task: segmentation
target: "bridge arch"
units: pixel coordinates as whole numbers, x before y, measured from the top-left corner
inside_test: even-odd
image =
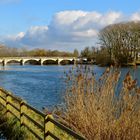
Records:
[[[63,59],[58,62],[62,65],[73,64],[74,64],[74,59]]]
[[[17,63],[21,64],[21,60],[11,59],[10,60],[6,60],[5,63],[6,65],[12,63],[13,64],[14,63],[19,64]]]
[[[43,65],[47,65],[50,64],[48,65],[58,64],[58,60],[56,59],[47,59],[43,61],[42,63]]]
[[[38,65],[40,64],[40,60],[34,59],[26,59],[28,60],[24,60],[23,64],[25,65],[25,64]]]

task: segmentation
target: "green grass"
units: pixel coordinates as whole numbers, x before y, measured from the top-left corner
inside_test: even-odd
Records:
[[[20,123],[17,118],[13,117],[9,115],[8,116],[10,117],[7,117],[6,111],[1,105],[0,108],[0,130],[5,137],[9,140],[25,140],[26,138],[26,134],[24,128],[22,128],[20,127]]]

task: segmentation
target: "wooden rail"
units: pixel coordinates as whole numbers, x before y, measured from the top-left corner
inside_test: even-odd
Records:
[[[6,109],[6,113],[8,117],[13,116],[17,118],[20,123],[20,127],[25,127],[28,131],[34,138],[32,139],[45,140],[84,140],[86,139],[82,136],[76,133],[72,130],[62,124],[58,121],[54,119],[52,115],[46,115],[40,111],[36,109],[28,104],[23,100],[14,95],[7,91],[2,88],[0,88],[0,104]]]

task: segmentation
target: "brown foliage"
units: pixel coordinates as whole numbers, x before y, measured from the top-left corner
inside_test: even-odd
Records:
[[[77,68],[77,70],[72,70],[67,76],[68,87],[65,99],[66,105],[66,109],[63,110],[63,116],[62,116],[65,120],[67,125],[77,131],[81,133],[89,140],[94,140],[92,139],[101,140],[116,140],[126,139],[124,140],[140,139],[140,97],[139,99],[140,92],[140,88],[138,88],[136,80],[133,80],[130,74],[131,73],[127,73],[123,82],[123,85],[119,94],[116,91],[116,86],[119,81],[120,71],[113,68],[107,68],[101,77],[97,81],[94,74],[89,68]]]

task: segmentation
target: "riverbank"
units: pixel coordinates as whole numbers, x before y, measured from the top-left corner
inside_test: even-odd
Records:
[[[0,108],[1,106],[0,115],[0,129],[8,139],[15,140],[15,139],[22,140],[33,140],[38,139],[42,140],[51,139],[72,139],[85,140],[85,138],[79,134],[75,132],[69,128],[60,123],[59,120],[55,119],[52,114],[45,114],[31,106],[25,101],[0,87]]]

